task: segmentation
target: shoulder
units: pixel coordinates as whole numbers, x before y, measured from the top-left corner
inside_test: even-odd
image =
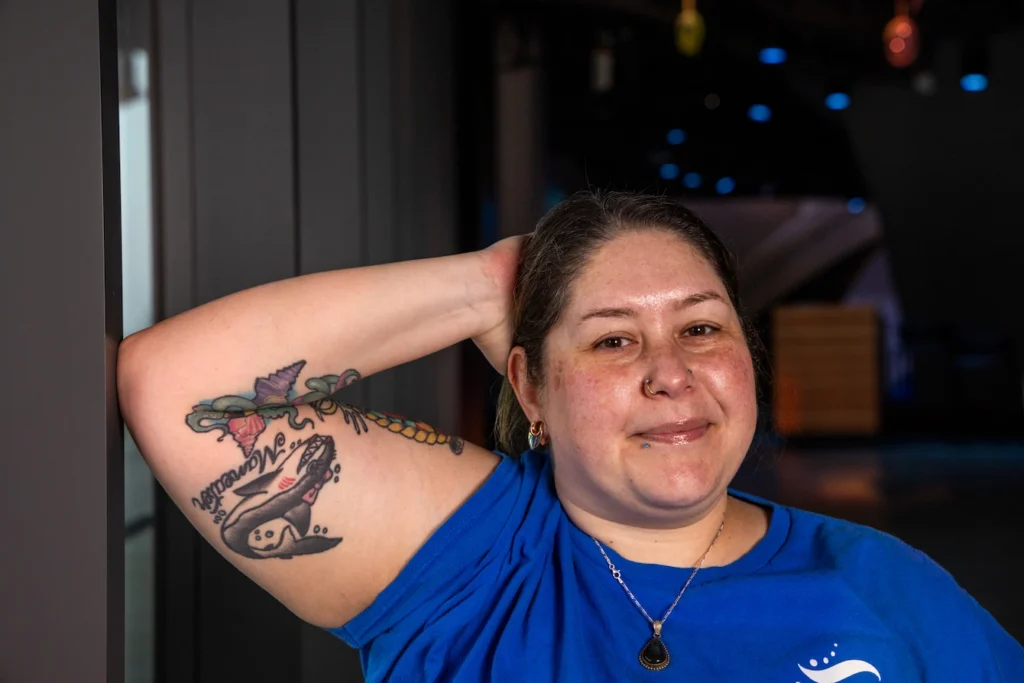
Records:
[[[948,614],[951,610],[972,611],[980,608],[948,571],[925,553],[893,535],[869,526],[745,495],[748,501],[763,505],[784,519],[787,527],[785,542],[772,560],[770,571],[795,575],[828,576],[845,584],[873,611],[887,612],[899,604],[907,619],[926,619],[939,608]]]
[[[849,576],[852,582],[870,584],[880,580],[891,586],[903,582],[917,583],[923,580],[931,585],[962,592],[951,575],[924,552],[891,534],[869,526],[810,511],[788,507],[791,518],[791,541],[804,546],[818,562]]]
[[[890,534],[865,525],[795,508],[779,506],[790,514],[791,523],[786,552],[780,554],[794,564],[803,562],[806,570],[830,575],[846,586],[858,600],[904,640],[926,647],[935,647],[937,643],[957,641],[966,645],[982,633],[1006,635],[988,612],[969,594],[947,570],[923,551]],[[980,640],[975,644],[980,651],[988,648]]]
[[[772,563],[779,569],[790,570],[809,569],[856,569],[866,563],[884,561],[913,568],[923,563],[938,567],[921,552],[892,535],[869,526],[779,503],[754,495],[730,490],[731,495],[770,511],[772,516],[771,526],[784,526],[786,539]]]

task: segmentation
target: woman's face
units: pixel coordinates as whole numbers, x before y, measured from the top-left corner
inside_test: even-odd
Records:
[[[711,507],[724,493],[748,450],[754,434],[757,412],[752,360],[737,313],[713,268],[688,243],[662,230],[622,234],[598,250],[574,285],[568,306],[546,340],[546,384],[537,394],[540,417],[544,420],[554,454],[556,487],[562,500],[606,518],[635,525],[671,525]],[[652,395],[645,391],[644,380],[650,378]]]

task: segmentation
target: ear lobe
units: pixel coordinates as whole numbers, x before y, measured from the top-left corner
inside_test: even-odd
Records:
[[[527,363],[525,351],[522,347],[515,347],[511,350],[508,360],[506,375],[521,405],[529,420],[534,421],[540,420],[543,413],[539,390],[529,378],[527,370]]]

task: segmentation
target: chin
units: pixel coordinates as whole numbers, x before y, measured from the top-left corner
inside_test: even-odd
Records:
[[[646,475],[633,478],[633,489],[638,498],[648,505],[668,511],[706,506],[714,502],[727,488],[728,479],[720,468],[711,469],[699,467],[688,466],[646,473]]]

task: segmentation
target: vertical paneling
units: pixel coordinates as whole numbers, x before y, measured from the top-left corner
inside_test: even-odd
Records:
[[[288,0],[255,0],[244,3],[194,1],[191,5],[194,168],[196,304],[200,304],[240,290],[295,275],[297,240],[295,220],[292,84],[291,9]],[[300,625],[291,613],[204,543],[200,543],[200,578],[197,607],[199,683],[220,683],[225,680],[290,680],[295,677],[300,650]],[[242,335],[224,341],[225,349],[250,342]],[[250,653],[274,653],[254,658]]]
[[[245,3],[154,0],[158,6],[158,95],[160,219],[163,230],[163,306],[168,314],[268,281],[299,274],[453,253],[456,243],[450,4],[413,0],[261,0]],[[188,552],[187,536],[169,511],[161,544],[165,578],[192,587],[192,605],[166,605],[177,617],[162,619],[163,681],[283,680],[356,682],[362,679],[357,655],[333,637],[301,623],[203,543],[194,543],[197,558],[169,557],[175,548]],[[457,396],[456,355],[451,349],[405,367],[383,372],[346,390],[345,399],[386,410],[399,410],[452,428]],[[163,600],[190,598],[184,592],[164,587]],[[194,587],[183,566],[196,567]],[[176,659],[178,647],[190,665]]]
[[[393,113],[396,144],[396,208],[399,239],[395,254],[397,260],[447,255],[456,252],[455,226],[458,221],[455,190],[453,23],[451,0],[396,0],[394,65],[395,99]],[[456,428],[456,400],[459,383],[458,351],[452,347],[404,366],[398,372],[398,411],[424,420],[450,431]]]
[[[22,683],[121,681],[124,675],[124,568],[123,443],[115,387],[116,354],[122,328],[116,16],[114,2],[4,0],[0,5],[0,145],[0,372],[10,390],[0,400],[5,490],[0,502],[0,516],[5,522],[0,564],[0,680]]]
[[[363,139],[361,26],[362,4],[359,0],[295,0],[295,68],[296,86],[298,195],[296,199],[300,208],[299,243],[300,274],[360,266],[365,263],[367,244],[365,211],[366,187],[363,171]],[[357,383],[346,392],[346,400],[359,404],[366,403],[367,383]],[[348,366],[334,370],[340,373]]]
[[[294,218],[291,83],[290,16],[288,0],[249,0],[243,4],[228,2],[192,2],[192,68],[194,129],[197,304],[246,288],[295,275],[296,249]]]
[[[356,0],[296,0],[296,64],[298,115],[297,129],[300,217],[300,271],[307,273],[362,265],[365,245],[363,206],[365,188],[362,170],[362,114],[360,106],[360,3]]]
[[[364,265],[367,241],[364,210],[365,184],[363,172],[362,49],[361,19],[363,3],[357,0],[295,0],[295,92],[298,182],[300,273],[309,273]],[[362,678],[358,654],[326,631],[306,624],[301,626],[301,683],[358,683]],[[344,400],[360,405],[367,401],[367,382],[359,382],[346,390]]]
[[[399,236],[396,230],[396,155],[394,133],[394,0],[363,1],[362,25],[362,91],[364,156],[363,177],[365,197],[366,265],[385,263],[396,260]],[[367,382],[367,405],[386,410],[399,410],[396,404],[398,372],[393,369],[374,375]]]
[[[158,318],[170,317],[195,306],[192,104],[191,91],[191,27],[189,5],[183,0],[154,2],[153,26],[155,38],[150,63],[152,68],[150,95],[153,105],[154,206],[153,210],[157,249]],[[155,504],[156,512],[155,576],[156,580],[155,621],[156,627],[155,670],[157,683],[175,683],[196,680],[197,658],[195,643],[198,633],[196,628],[197,558],[201,538],[163,489],[158,487]]]

